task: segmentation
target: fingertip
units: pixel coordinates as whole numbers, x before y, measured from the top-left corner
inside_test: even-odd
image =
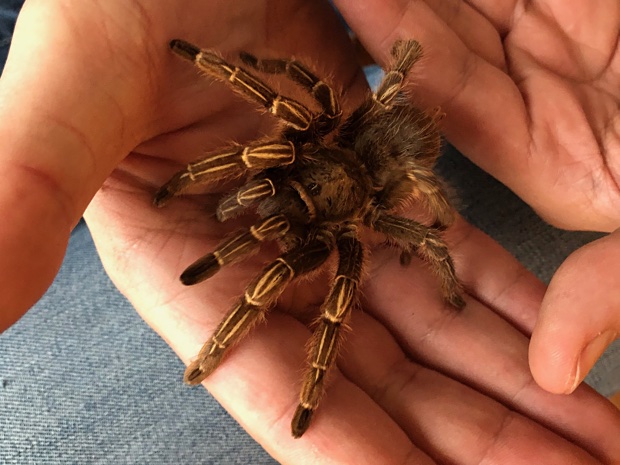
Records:
[[[606,330],[596,335],[582,350],[576,365],[575,373],[572,380],[572,384],[567,391],[569,393],[573,392],[578,386],[582,382],[598,360],[603,354],[607,348],[617,337],[617,333],[613,330]],[[571,380],[569,377],[569,383]]]
[[[0,331],[3,331],[16,322],[44,293],[52,282],[60,267],[67,245],[71,229],[66,213],[61,205],[48,196],[40,195],[40,186],[25,186],[19,183],[6,183],[0,187],[0,216],[4,225],[0,230],[0,254],[2,258],[0,270]]]
[[[547,335],[535,330],[529,348],[529,364],[532,375],[536,383],[544,390],[556,394],[568,394],[574,390],[575,385],[575,381],[580,375],[577,371],[579,367],[577,363],[578,357],[571,355],[571,351],[563,346],[559,340],[557,344],[552,343],[554,339]]]
[[[542,388],[550,392],[571,394],[583,380],[607,347],[617,337],[620,320],[618,313],[620,306],[620,295],[617,291],[620,286],[620,279],[616,271],[620,258],[620,244],[618,234],[614,233],[589,244],[570,255],[553,277],[545,294],[531,340],[529,351],[529,362],[533,377]]]

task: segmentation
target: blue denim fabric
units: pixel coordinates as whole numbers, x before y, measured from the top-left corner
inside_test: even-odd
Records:
[[[137,464],[149,465],[244,464],[272,465],[277,463],[257,445],[204,389],[187,387],[182,381],[184,366],[164,342],[141,320],[128,302],[117,291],[103,269],[86,226],[81,222],[72,235],[66,259],[55,282],[40,302],[15,325],[0,336],[0,465]]]
[[[25,0],[1,0],[0,5],[0,74],[2,72],[7,56],[17,15],[24,1]]]
[[[39,303],[15,325],[0,336],[0,465],[135,464],[163,465],[176,464],[276,464],[203,389],[186,387],[182,382],[183,366],[166,344],[146,326],[112,284],[103,270],[86,226],[82,222],[73,232],[65,261],[55,282]],[[510,191],[478,169],[449,146],[438,168],[460,194],[465,217],[495,238],[541,278],[547,281],[561,261],[574,249],[598,236],[593,234],[560,231],[546,225]],[[620,389],[620,345],[617,341],[607,352],[587,380],[606,396]],[[0,51],[6,53],[19,1],[0,0]]]

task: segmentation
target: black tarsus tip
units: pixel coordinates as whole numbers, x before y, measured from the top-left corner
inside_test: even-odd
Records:
[[[220,268],[220,266],[213,254],[211,254],[198,260],[187,268],[181,275],[180,279],[183,284],[187,286],[196,284],[209,278],[215,274]]]
[[[456,308],[457,310],[461,310],[466,306],[466,302],[463,297],[459,294],[455,294],[457,295],[453,296],[450,302],[452,306]]]
[[[247,52],[243,51],[239,53],[240,60],[245,64],[253,67],[256,68],[258,64],[258,59],[253,55]]]
[[[184,383],[191,385],[196,385],[202,382],[205,377],[203,371],[198,367],[187,370],[184,376]]]
[[[297,439],[301,437],[307,430],[310,425],[311,421],[314,411],[299,405],[296,410],[291,423],[291,432],[293,437]]]
[[[153,204],[157,207],[161,207],[166,204],[168,200],[173,197],[173,196],[167,188],[168,187],[161,187],[155,194],[153,200]]]
[[[190,43],[180,39],[174,39],[170,41],[169,45],[172,51],[178,55],[191,61],[195,61],[196,57],[200,52],[200,48]]]

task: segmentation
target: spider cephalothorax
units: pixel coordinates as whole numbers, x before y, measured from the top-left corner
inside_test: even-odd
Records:
[[[279,95],[253,74],[224,60],[215,52],[201,49],[182,40],[173,40],[170,45],[175,53],[191,61],[206,74],[229,84],[233,90],[261,105],[283,122],[284,128],[278,136],[242,146],[234,144],[189,164],[156,192],[154,202],[158,207],[194,183],[208,183],[225,178],[246,175],[246,183],[219,201],[216,214],[219,220],[224,221],[250,208],[262,219],[220,243],[215,250],[188,267],[181,276],[183,284],[194,284],[210,277],[222,267],[246,256],[264,241],[277,240],[284,251],[253,280],[187,369],[185,378],[188,383],[198,384],[216,369],[229,348],[242,338],[278,298],[291,281],[320,267],[334,251],[338,256],[338,265],[332,286],[321,308],[321,316],[315,329],[299,405],[292,421],[292,435],[298,438],[305,432],[323,393],[326,374],[335,361],[345,322],[355,303],[364,261],[364,247],[357,232],[362,226],[383,233],[388,241],[402,249],[401,262],[406,264],[413,252],[424,259],[439,277],[444,300],[459,309],[464,303],[452,260],[440,233],[453,221],[454,214],[440,183],[432,169],[439,154],[440,138],[436,125],[440,114],[438,110],[429,115],[409,105],[401,92],[407,72],[422,54],[417,41],[398,41],[392,49],[393,64],[375,93],[341,123],[342,111],[335,91],[298,61],[283,59],[260,60],[246,53],[240,55],[245,66],[264,73],[285,75],[311,94],[321,109],[314,113],[299,102]],[[436,218],[431,226],[393,214],[395,207],[412,198],[420,199]]]

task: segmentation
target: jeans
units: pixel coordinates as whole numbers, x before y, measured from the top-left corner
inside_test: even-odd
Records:
[[[58,276],[46,295],[16,324],[0,336],[0,463],[4,465],[126,464],[276,464],[274,460],[252,440],[203,388],[187,388],[182,382],[184,367],[167,345],[141,320],[105,274],[85,224],[81,222],[73,232],[65,260]],[[574,249],[595,238],[597,234],[560,231],[545,224],[510,191],[477,168],[449,146],[439,165],[439,170],[461,195],[464,216],[504,245],[532,271],[546,281],[561,262]],[[606,396],[620,389],[620,344],[615,342],[586,380]],[[5,1],[0,8],[0,52],[6,54],[19,1]]]
[[[170,349],[141,319],[110,281],[102,267],[86,225],[82,221],[73,232],[65,261],[53,285],[39,303],[0,337],[0,463],[4,465],[133,464],[155,465],[186,464],[277,464],[237,424],[203,388],[188,388],[182,381],[184,366]]]
[[[7,56],[17,15],[22,5],[24,0],[2,0],[0,7],[0,73],[2,72]]]

